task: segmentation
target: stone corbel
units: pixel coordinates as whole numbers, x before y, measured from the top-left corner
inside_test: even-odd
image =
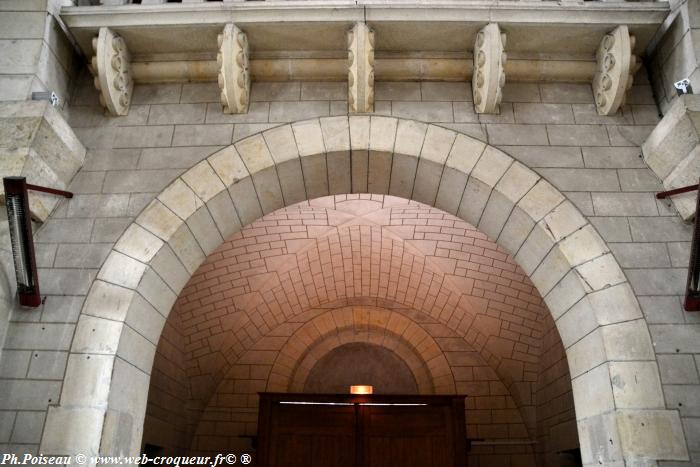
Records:
[[[601,42],[596,55],[597,64],[596,71],[592,84],[597,110],[600,115],[614,115],[620,107],[624,105],[626,93],[632,87],[633,77],[636,67],[636,57],[632,54],[635,44],[635,37],[630,35],[627,26],[621,25],[611,32],[605,35]]]
[[[505,52],[506,34],[501,32],[497,23],[489,23],[477,33],[473,54],[474,63],[472,83],[474,105],[476,113],[496,114],[500,112],[500,105],[502,98],[502,89],[505,84],[505,67],[507,56]]]
[[[361,113],[372,112],[374,108],[374,55],[375,33],[364,23],[358,22],[348,33],[348,109],[350,113]]]
[[[221,92],[220,96],[223,107],[223,112],[227,114],[247,113],[250,99],[250,85],[251,87],[249,60],[249,48],[247,36],[240,28],[233,24],[227,24],[222,33],[218,35],[218,42],[219,50],[217,56],[217,65],[219,69],[218,82]]]
[[[133,81],[130,69],[130,56],[123,38],[106,27],[101,27],[97,37],[93,38],[92,44],[95,54],[91,60],[91,71],[94,77],[94,85],[100,93],[100,103],[114,116],[128,115],[133,89]]]

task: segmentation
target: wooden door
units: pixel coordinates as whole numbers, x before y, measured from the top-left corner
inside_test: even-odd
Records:
[[[269,452],[270,466],[281,467],[356,467],[356,411],[354,406],[312,405],[280,405],[275,408],[271,423]]]
[[[451,415],[449,408],[429,406],[361,406],[362,416],[363,460],[362,465],[368,467],[439,467],[455,465],[454,452],[454,434],[452,430]]]

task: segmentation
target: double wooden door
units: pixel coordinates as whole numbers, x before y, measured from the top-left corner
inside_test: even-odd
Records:
[[[272,467],[440,467],[466,465],[466,448],[464,410],[464,398],[447,396],[369,396],[270,394],[261,394],[257,460],[257,466]]]

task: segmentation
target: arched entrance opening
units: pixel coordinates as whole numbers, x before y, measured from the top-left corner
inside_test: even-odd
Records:
[[[559,456],[579,448],[566,355],[552,318],[531,282],[506,251],[469,224],[441,210],[399,198],[381,195],[336,195],[313,200],[271,212],[232,236],[206,258],[182,291],[166,323],[169,337],[159,342],[153,368],[143,441],[175,454],[186,452],[213,456],[220,452],[253,452],[251,440],[257,433],[258,391],[347,394],[350,384],[372,384],[378,394],[467,394],[467,436],[474,440],[470,455],[472,465],[560,465]]]
[[[603,240],[578,210],[544,179],[503,152],[474,139],[438,126],[389,117],[352,116],[324,118],[284,125],[247,138],[212,155],[176,179],[138,217],[117,242],[90,289],[76,329],[59,405],[49,409],[42,445],[43,453],[83,453],[132,454],[140,449],[153,358],[163,325],[178,295],[205,258],[227,238],[265,214],[302,201],[340,193],[379,193],[410,199],[437,207],[475,226],[511,255],[546,302],[567,354],[583,464],[676,458],[685,448],[677,412],[665,410],[658,373],[648,329],[627,280]]]

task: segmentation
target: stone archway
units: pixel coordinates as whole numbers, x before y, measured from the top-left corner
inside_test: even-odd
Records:
[[[389,117],[352,116],[323,118],[284,125],[247,138],[212,155],[172,182],[139,216],[117,242],[92,285],[78,323],[68,363],[60,404],[49,411],[41,447],[44,454],[101,453],[112,455],[136,453],[140,447],[150,370],[163,323],[180,291],[205,257],[230,235],[262,215],[289,204],[330,194],[357,192],[382,193],[416,200],[453,214],[474,225],[508,250],[532,281],[550,309],[568,356],[581,446],[584,463],[612,464],[624,460],[684,459],[686,450],[678,413],[666,410],[648,328],[628,282],[603,240],[578,210],[544,179],[503,152],[480,141],[438,126]]]

